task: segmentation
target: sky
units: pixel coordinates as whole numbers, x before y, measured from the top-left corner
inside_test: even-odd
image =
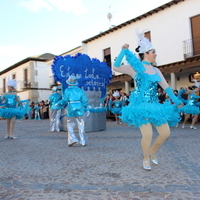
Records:
[[[172,0],[0,0],[0,71],[1,71],[26,58],[46,53],[51,53],[57,55],[59,55],[81,45],[81,42],[102,32],[108,30],[111,25],[118,25],[171,1]],[[108,13],[112,13],[112,18],[108,20]]]

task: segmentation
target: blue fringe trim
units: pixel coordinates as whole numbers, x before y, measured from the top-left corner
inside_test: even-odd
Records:
[[[120,108],[110,108],[110,110],[113,114],[120,115],[122,111],[122,107]]]
[[[88,110],[92,113],[100,113],[108,111],[107,110],[107,108],[103,107],[105,108],[98,108],[94,109],[96,108],[85,109],[84,111],[86,112]],[[67,115],[66,113],[66,115],[62,115],[60,118],[60,120],[64,117],[68,116]]]
[[[122,108],[122,116],[120,117],[123,122],[128,123],[129,126],[134,124],[134,127],[140,127],[144,124],[150,123],[154,126],[160,126],[163,124],[168,123],[170,127],[171,126],[176,126],[179,121],[181,120],[179,112],[180,112],[176,106],[167,102],[163,104],[155,103],[144,103],[136,104],[134,105],[130,103],[128,106]]]
[[[24,103],[26,104],[22,106],[22,105],[19,106],[15,108],[0,108],[0,117],[4,118],[5,119],[9,119],[15,116],[17,118],[15,119],[20,119],[24,118],[24,115],[28,112],[29,108],[29,100],[23,100],[21,101],[20,102],[20,103]]]
[[[144,72],[145,70],[144,66],[143,65],[133,52],[132,52],[128,49],[126,49],[125,52],[126,59],[127,61],[131,66],[134,70],[134,71],[139,72]]]
[[[89,111],[92,113],[97,113],[106,112],[107,110],[107,108],[105,107],[101,108],[90,108],[84,111],[90,110]]]
[[[192,106],[190,105],[186,105],[181,108],[180,109],[182,113],[187,114],[194,114],[192,115],[200,114],[200,110],[199,107],[195,106],[196,105]]]

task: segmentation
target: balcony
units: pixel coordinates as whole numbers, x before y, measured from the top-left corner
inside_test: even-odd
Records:
[[[19,87],[20,91],[22,91],[26,89],[33,88],[37,88],[38,87],[38,83],[36,82],[31,82],[28,80],[26,81],[20,81],[20,86]]]
[[[184,58],[187,59],[193,57],[200,56],[200,37],[195,37],[197,38],[190,39],[183,41],[183,42]]]

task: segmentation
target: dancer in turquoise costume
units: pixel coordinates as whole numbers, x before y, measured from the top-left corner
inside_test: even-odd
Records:
[[[28,119],[32,119],[33,111],[32,107],[33,106],[29,105],[28,110]]]
[[[70,147],[77,143],[79,143],[83,146],[87,146],[88,140],[87,136],[85,133],[85,128],[84,121],[83,116],[84,118],[84,114],[86,111],[86,118],[90,113],[88,107],[88,101],[86,96],[84,90],[83,90],[76,85],[78,85],[77,78],[74,76],[69,76],[68,80],[66,81],[69,86],[68,87],[64,92],[63,99],[56,104],[66,106],[67,104],[67,119],[68,139],[68,146]],[[76,125],[77,124],[79,132],[80,142],[79,141],[76,136],[74,132],[74,129]]]
[[[35,106],[34,107],[35,113],[34,120],[41,120],[40,115],[40,110],[39,103],[37,102],[35,102]]]
[[[181,95],[184,94],[188,94],[188,99],[186,102],[184,99],[184,103],[187,103],[181,109],[181,111],[184,115],[184,121],[182,125],[182,128],[185,128],[185,125],[188,120],[190,117],[190,115],[193,115],[192,122],[192,124],[190,126],[191,129],[196,129],[198,128],[194,126],[197,120],[199,113],[200,115],[200,110],[198,106],[197,100],[200,99],[200,96],[196,96],[198,95],[194,94],[200,91],[200,87],[198,86],[194,86],[194,90],[187,90],[187,91],[184,89],[179,90],[179,94],[178,95],[181,100],[182,100]]]
[[[114,96],[115,100],[112,100],[112,98],[110,99],[109,104],[109,109],[115,116],[116,124],[121,124],[121,121],[119,117],[120,116],[123,104],[123,101],[120,100],[120,95],[118,91],[115,91],[113,94],[113,98]]]
[[[58,87],[56,86],[55,85],[52,89],[52,93],[49,98],[50,104],[50,111],[51,109],[50,118],[50,131],[55,131],[59,132],[60,130],[60,123],[61,111],[62,107],[61,105],[57,105],[57,102],[61,100],[62,99],[62,95],[59,93],[58,92]]]
[[[28,100],[20,101],[20,100],[15,91],[16,85],[16,81],[14,80],[9,80],[7,84],[7,86],[8,92],[2,96],[2,104],[3,108],[0,108],[0,117],[5,118],[7,121],[7,132],[5,137],[3,138],[8,139],[16,139],[18,138],[14,136],[14,128],[16,119],[22,119],[27,112],[28,110],[28,105],[29,101]],[[25,106],[22,110],[18,105],[23,104],[21,103],[25,103]]]
[[[151,170],[151,162],[158,165],[158,161],[155,154],[156,154],[158,150],[167,139],[169,137],[170,133],[169,125],[176,125],[180,120],[179,113],[174,111],[179,108],[177,107],[182,105],[182,102],[174,95],[173,91],[169,86],[159,69],[155,67],[153,67],[151,63],[155,62],[156,54],[155,49],[147,38],[145,38],[143,33],[141,34],[137,33],[138,39],[138,46],[135,52],[139,52],[140,59],[133,53],[128,49],[129,45],[127,44],[123,45],[121,51],[116,60],[114,64],[114,69],[115,71],[127,74],[133,77],[136,83],[136,88],[132,92],[129,100],[130,102],[128,106],[122,108],[122,115],[121,117],[122,121],[134,126],[135,127],[139,127],[141,132],[142,136],[141,144],[144,158],[142,163],[143,169],[147,170]],[[167,104],[160,104],[158,100],[158,96],[157,89],[158,84],[162,87],[174,103],[173,105]],[[156,128],[159,134],[152,146],[151,145],[153,132],[152,129],[152,125]],[[121,65],[122,60],[124,56],[130,65]]]

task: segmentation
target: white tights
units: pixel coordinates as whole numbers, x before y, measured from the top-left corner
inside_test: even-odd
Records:
[[[170,135],[170,131],[169,127],[167,123],[160,126],[156,128],[159,134],[155,141],[154,142],[152,146],[151,145],[153,133],[152,129],[152,125],[149,123],[147,124],[142,126],[140,129],[142,136],[141,144],[144,158],[144,161],[149,161],[150,159],[150,154],[155,155],[158,150],[167,139]]]
[[[191,126],[194,126],[198,118],[198,114],[195,114],[197,115],[193,115],[195,116],[193,117]],[[184,126],[188,120],[189,119],[191,114],[185,114],[185,116],[183,124]]]
[[[16,117],[11,117],[13,118],[7,119],[7,135],[13,137],[14,135],[14,129]]]

